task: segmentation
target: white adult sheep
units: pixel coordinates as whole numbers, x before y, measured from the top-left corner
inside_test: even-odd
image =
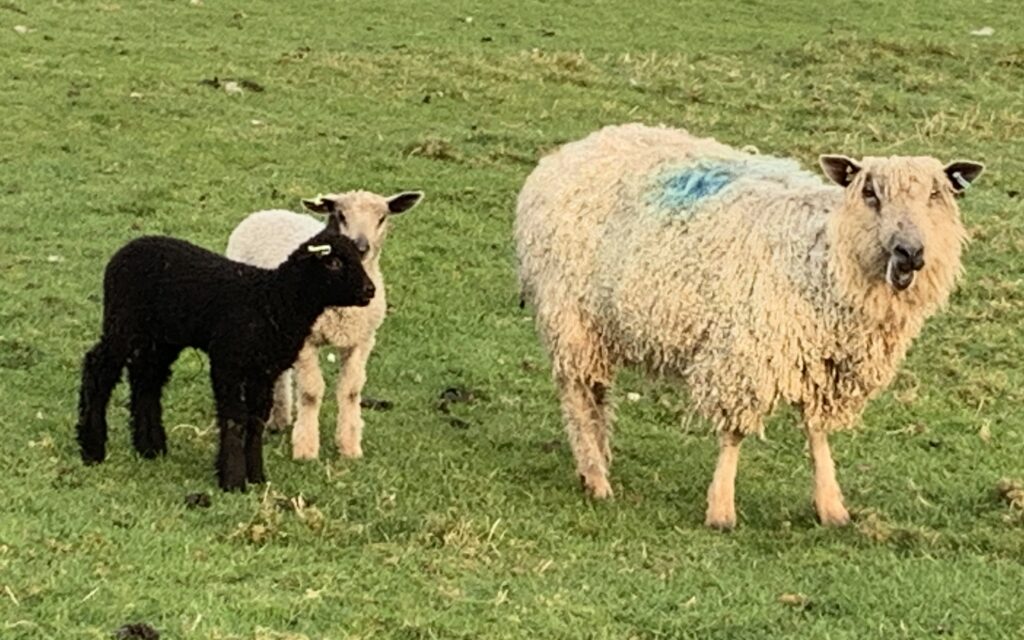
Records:
[[[329,344],[337,349],[341,370],[338,378],[336,395],[338,404],[336,442],[341,454],[348,458],[362,457],[361,441],[364,422],[361,415],[361,393],[366,380],[366,363],[374,346],[376,333],[386,314],[385,289],[379,263],[382,246],[388,231],[390,217],[412,209],[424,195],[417,191],[402,192],[388,197],[366,191],[351,191],[302,200],[305,207],[317,213],[337,212],[340,217],[342,233],[352,239],[362,255],[363,266],[376,288],[376,294],[368,306],[360,308],[329,308],[318,318],[293,367],[298,388],[299,400],[292,436],[293,459],[316,459],[319,454],[319,413],[325,389],[325,384],[318,360],[318,348]],[[289,249],[310,237],[323,227],[322,220],[285,210],[266,210],[251,214],[238,225],[229,238],[226,254],[231,259],[271,269],[288,257]],[[292,371],[286,371],[276,382],[269,428],[280,430],[292,424]]]
[[[945,303],[961,271],[960,255],[966,236],[955,199],[984,169],[975,162],[940,163],[929,157],[850,158],[830,154],[819,159],[827,177],[840,186],[828,185],[790,160],[751,155],[681,130],[631,124],[604,128],[543,158],[519,194],[515,232],[520,279],[526,299],[535,304],[538,329],[550,354],[570,442],[584,488],[595,498],[611,496],[608,393],[617,365],[635,364],[652,373],[677,376],[688,384],[696,409],[716,426],[721,451],[708,493],[707,526],[726,529],[735,526],[734,483],[741,441],[746,435],[763,433],[763,420],[781,400],[801,409],[815,472],[814,502],[820,522],[838,526],[849,522],[826,439],[828,432],[853,426],[870,396],[887,386],[925,320]]]

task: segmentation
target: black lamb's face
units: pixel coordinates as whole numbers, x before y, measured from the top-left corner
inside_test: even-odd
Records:
[[[312,268],[309,278],[317,281],[327,293],[327,301],[330,306],[367,306],[375,295],[375,287],[362,265],[360,253],[351,239],[341,235],[329,225],[326,229],[306,242],[300,250],[308,253]]]

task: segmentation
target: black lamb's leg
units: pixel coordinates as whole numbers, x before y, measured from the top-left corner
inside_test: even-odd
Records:
[[[274,380],[251,383],[247,388],[247,398],[249,402],[249,420],[247,425],[245,445],[246,473],[248,481],[252,483],[262,483],[266,481],[263,462],[263,433],[273,402],[273,390]]]
[[[248,420],[248,413],[245,405],[242,378],[232,372],[219,369],[214,361],[211,367],[214,394],[217,407],[217,415],[220,437],[216,466],[219,485],[225,491],[244,491],[246,487],[246,470],[245,439]]]
[[[161,400],[162,390],[169,378],[171,366],[180,351],[176,348],[159,346],[153,346],[136,351],[128,365],[128,376],[131,389],[131,405],[133,445],[137,452],[145,458],[152,459],[167,452],[166,433],[162,424],[162,413]]]
[[[79,398],[79,418],[76,430],[82,459],[85,464],[96,464],[105,460],[105,448],[108,431],[106,412],[112,391],[118,382],[126,359],[126,353],[114,341],[103,338],[84,357]]]

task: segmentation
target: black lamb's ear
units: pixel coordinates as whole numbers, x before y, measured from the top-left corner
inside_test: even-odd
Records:
[[[302,203],[307,209],[316,213],[331,213],[337,209],[337,202],[333,199],[318,195],[316,198],[302,199]]]
[[[962,193],[971,186],[984,170],[984,164],[971,161],[955,161],[947,165],[944,169],[944,171],[955,193]]]
[[[325,230],[332,235],[341,235],[341,214],[335,210],[330,212],[327,217]]]
[[[420,191],[406,191],[390,196],[387,201],[390,214],[399,214],[409,210],[416,206],[422,198],[424,194]]]
[[[843,155],[831,155],[827,154],[819,156],[819,163],[824,173],[831,181],[840,186],[845,188],[852,182],[854,177],[860,172],[861,167],[855,160]]]

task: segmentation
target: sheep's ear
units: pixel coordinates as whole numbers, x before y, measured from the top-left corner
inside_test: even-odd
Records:
[[[862,168],[859,163],[845,155],[826,154],[819,156],[819,163],[824,173],[831,181],[840,186],[845,188],[852,182],[854,177],[860,172]]]
[[[399,214],[409,210],[416,206],[423,197],[423,192],[417,191],[406,191],[390,196],[387,201],[390,214]]]
[[[856,175],[861,170],[861,166],[854,160],[844,155],[821,155],[819,158],[819,163],[826,176],[836,184],[844,188],[848,186]]]
[[[984,165],[976,162],[968,161],[955,161],[947,165],[943,170],[956,193],[962,193],[971,186],[984,170]]]
[[[336,200],[319,195],[317,197],[302,200],[303,205],[309,210],[318,213],[329,213],[337,209],[337,204]]]

